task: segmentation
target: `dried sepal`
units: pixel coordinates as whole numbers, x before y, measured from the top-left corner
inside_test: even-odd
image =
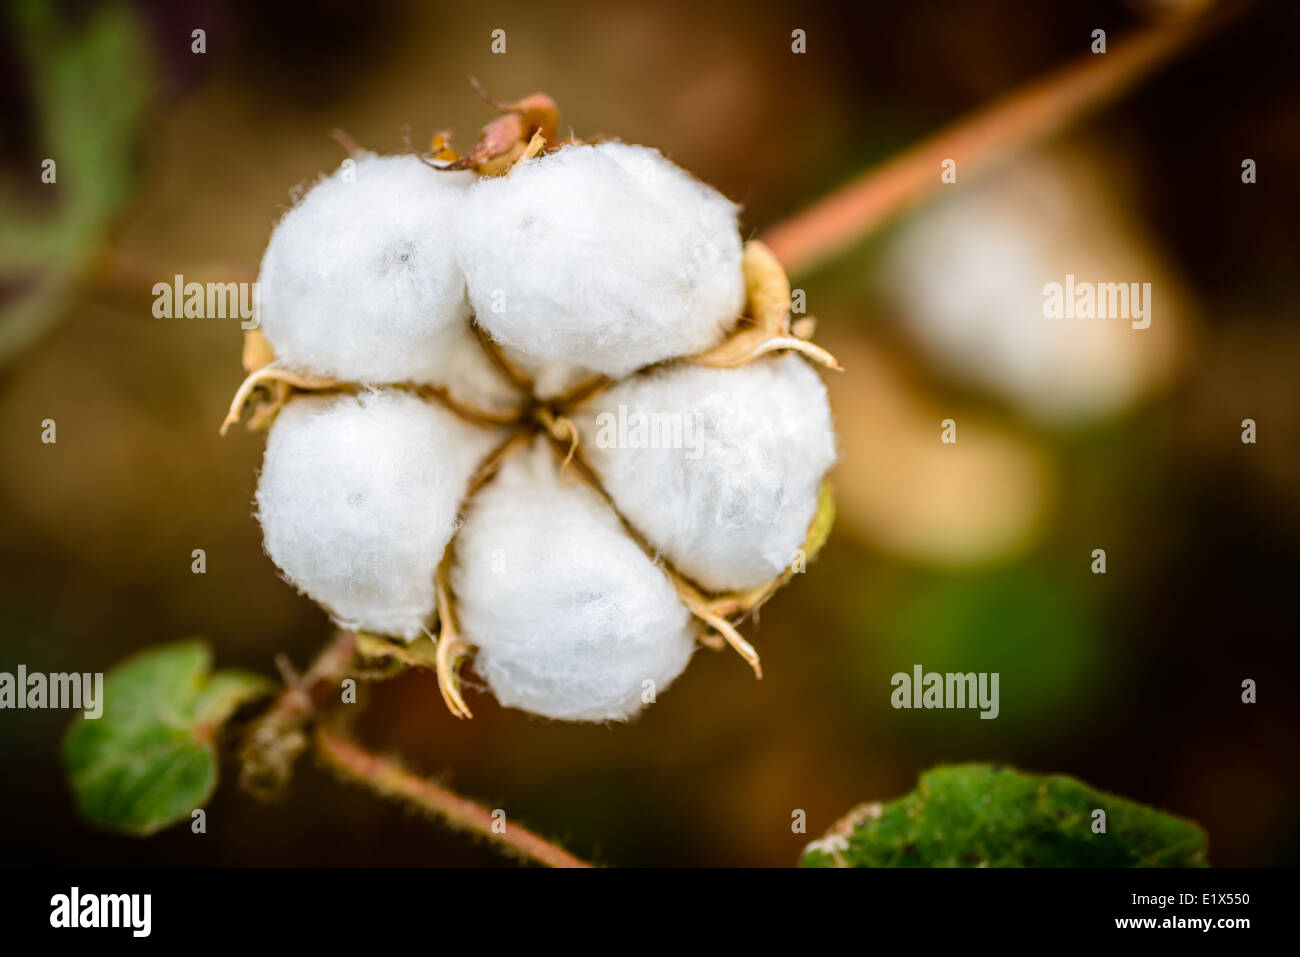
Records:
[[[219,429],[220,435],[225,435],[230,426],[238,422],[244,409],[257,389],[264,386],[283,387],[272,389],[271,406],[277,409],[288,398],[288,387],[309,391],[318,391],[338,388],[346,384],[333,379],[305,376],[277,366],[273,362],[250,373],[236,391],[227,414]]]
[[[267,381],[262,384],[262,389],[268,393],[268,399],[255,409],[248,422],[248,428],[252,431],[263,431],[269,428],[280,408],[288,398],[292,388],[288,383],[281,381]],[[242,364],[246,372],[251,375],[270,365],[275,361],[275,354],[269,342],[260,329],[252,329],[245,332],[242,354]]]
[[[727,618],[713,609],[711,600],[704,595],[697,587],[676,572],[665,569],[677,593],[679,599],[694,616],[722,637],[752,668],[757,679],[762,677],[761,663],[758,654],[751,644],[745,640]]]
[[[381,636],[363,632],[356,632],[356,648],[358,656],[364,659],[387,661],[395,665],[395,672],[403,671],[409,668],[419,668],[436,671],[436,641],[427,633],[409,642],[397,642]]]
[[[504,103],[489,97],[475,81],[475,86],[484,101],[501,112],[500,116],[486,125],[475,143],[466,154],[448,165],[446,169],[472,169],[482,176],[500,175],[511,170],[520,160],[536,154],[557,139],[558,109],[553,99],[542,93],[532,94],[513,103]]]
[[[451,713],[458,718],[472,718],[472,713],[468,707],[460,690],[459,675],[461,666],[472,652],[472,646],[459,634],[449,585],[447,579],[449,562],[445,556],[436,574],[435,585],[440,631],[436,649],[436,667],[439,689],[446,705]]]
[[[441,130],[432,135],[430,145],[429,159],[441,164],[450,164],[460,160],[460,155],[451,147],[451,132],[447,130]]]
[[[736,627],[759,608],[797,573],[796,563],[792,562],[791,566],[771,582],[751,589],[710,596],[676,572],[669,574],[684,604],[711,631],[702,631],[699,637],[701,643],[717,651],[724,640],[751,663],[757,676],[762,678],[757,652],[740,637]],[[832,488],[828,479],[822,486],[817,509],[800,552],[803,561],[811,561],[818,554],[828,538],[834,522],[835,508]]]
[[[246,373],[251,374],[272,363],[275,359],[275,353],[266,337],[260,329],[250,329],[245,332],[242,354],[242,364]]]
[[[837,371],[843,370],[832,354],[794,333],[791,323],[791,289],[784,268],[768,248],[755,239],[745,244],[741,265],[745,277],[747,308],[731,335],[717,346],[691,357],[689,361],[702,365],[723,368],[740,366],[768,353],[781,350],[797,351],[816,363]],[[801,318],[800,332],[810,335],[812,324]]]
[[[522,152],[518,157],[511,165],[510,169],[511,171],[520,164],[541,154],[547,145],[546,139],[541,130],[536,130]]]

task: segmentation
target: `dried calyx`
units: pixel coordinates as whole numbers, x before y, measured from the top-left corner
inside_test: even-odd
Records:
[[[349,629],[412,641],[438,627],[436,653],[412,658],[436,667],[444,699],[455,714],[470,716],[457,677],[468,656],[501,703],[553,718],[598,721],[628,719],[683,670],[697,642],[735,648],[759,674],[758,655],[735,627],[816,554],[834,514],[825,477],[837,454],[825,389],[808,360],[839,369],[831,355],[808,341],[811,320],[792,324],[790,287],[781,266],[763,245],[740,242],[736,206],[650,148],[556,140],[555,104],[541,94],[507,105],[463,157],[439,133],[426,153],[379,156],[358,149],[286,214],[272,234],[261,268],[261,328],[247,333],[243,358],[248,377],[235,395],[223,432],[253,404],[249,425],[271,429],[256,499],[267,552],[289,580]]]

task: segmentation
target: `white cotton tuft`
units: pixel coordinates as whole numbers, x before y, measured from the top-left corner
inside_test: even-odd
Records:
[[[821,485],[837,454],[825,387],[811,365],[794,354],[759,359],[739,368],[717,369],[685,364],[651,371],[617,385],[592,401],[578,417],[584,452],[620,511],[679,571],[710,591],[749,589],[773,580],[792,564],[817,510]]]
[[[468,303],[454,248],[454,212],[474,174],[433,170],[414,155],[381,156],[362,154],[313,186],[275,227],[263,257],[259,278],[261,328],[280,361],[289,368],[316,375],[369,384],[408,381],[445,383],[458,366],[445,352],[468,335]]]
[[[293,585],[326,608],[341,626],[410,639],[419,635],[434,611],[434,572],[453,533],[470,478],[498,438],[490,431],[468,425],[443,408],[404,392],[380,391],[351,396],[295,398],[280,411],[270,432],[255,500],[268,554]]]
[[[507,461],[498,475],[476,494],[456,541],[452,583],[462,633],[477,649],[474,666],[502,704],[556,719],[586,721],[627,720],[642,708],[647,692],[658,694],[681,673],[693,652],[694,642],[687,612],[664,574],[628,535],[607,504],[573,477],[561,478],[552,448],[541,441]]]
[[[458,218],[458,253],[477,323],[498,342],[541,360],[583,366],[617,378],[664,359],[700,352],[720,342],[744,308],[745,294],[736,205],[650,148],[613,143],[570,147],[521,164],[508,176],[482,179],[467,191]]]

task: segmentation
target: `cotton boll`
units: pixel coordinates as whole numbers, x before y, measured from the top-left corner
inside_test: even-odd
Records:
[[[262,261],[259,279],[261,327],[280,361],[298,371],[350,381],[379,383],[409,381],[442,383],[457,367],[444,353],[466,327],[469,309],[453,243],[454,211],[473,174],[433,170],[413,155],[381,156],[363,154],[313,187],[281,220],[273,232]]]
[[[817,510],[821,485],[837,454],[825,387],[811,366],[795,354],[764,358],[735,369],[716,369],[684,364],[650,371],[620,384],[595,398],[577,417],[585,453],[624,517],[681,572],[706,589],[720,592],[755,587],[773,580],[791,565]]]
[[[474,665],[502,704],[556,719],[590,721],[627,720],[641,709],[647,680],[658,694],[683,670],[695,647],[687,615],[666,576],[628,535],[606,503],[574,478],[562,479],[552,450],[541,441],[507,461],[501,472],[475,496],[454,546],[456,559],[452,579],[462,633],[477,649]]]
[[[710,187],[689,176],[652,148],[605,142],[594,146],[571,146],[518,166],[509,176],[483,179],[468,190],[458,218],[458,250],[476,320],[496,341],[542,360],[583,366],[617,378],[663,359],[699,352],[720,342],[744,308],[745,294],[736,206]]]
[[[295,398],[280,412],[270,432],[255,500],[268,554],[293,585],[328,609],[341,626],[411,639],[418,636],[434,610],[434,572],[453,533],[469,479],[499,437],[487,430],[466,424],[445,409],[407,393],[387,391],[352,396]]]

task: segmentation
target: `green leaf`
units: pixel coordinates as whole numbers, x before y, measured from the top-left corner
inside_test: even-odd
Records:
[[[860,805],[804,851],[802,867],[1179,867],[1206,866],[1207,837],[1198,825],[1122,798],[1096,791],[1068,776],[1028,774],[995,765],[971,764],[935,768],[921,776],[917,790],[892,802]],[[1094,833],[1094,810],[1105,811],[1105,833]]]
[[[143,651],[108,672],[102,692],[103,710],[99,719],[81,718],[71,727],[64,741],[63,757],[80,811],[95,824],[137,835],[149,835],[190,815],[209,799],[217,780],[216,732],[240,705],[271,691],[271,683],[258,675],[226,670],[209,677],[212,656],[207,644],[199,640],[186,640]]]

